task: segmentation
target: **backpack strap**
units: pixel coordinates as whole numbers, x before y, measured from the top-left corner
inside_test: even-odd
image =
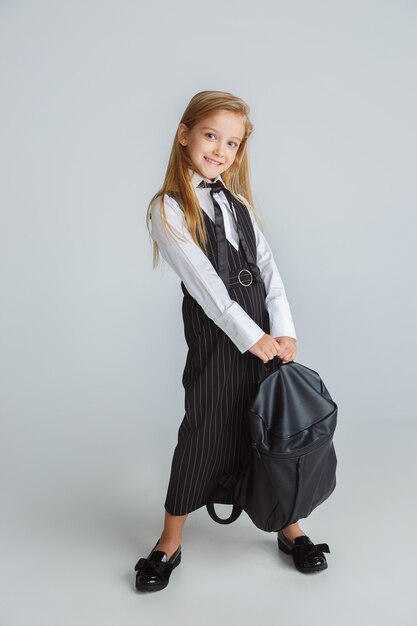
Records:
[[[233,503],[233,508],[228,518],[220,518],[217,514],[214,507],[214,502],[211,502],[205,505],[211,518],[218,523],[223,524],[228,524],[232,523],[239,517],[243,510],[237,503]]]

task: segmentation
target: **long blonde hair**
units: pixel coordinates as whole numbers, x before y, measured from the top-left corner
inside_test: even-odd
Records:
[[[228,92],[207,90],[199,92],[192,97],[181,118],[180,122],[186,125],[190,130],[197,123],[209,115],[219,111],[230,111],[242,115],[245,129],[245,134],[238,148],[234,162],[222,175],[225,185],[236,197],[251,207],[255,215],[259,220],[259,216],[255,210],[250,182],[247,141],[255,128],[249,118],[250,107],[244,100]],[[147,227],[150,234],[150,209],[153,202],[160,196],[160,208],[163,224],[167,230],[174,234],[167,221],[164,205],[164,195],[169,192],[173,192],[180,199],[189,232],[197,245],[201,248],[205,248],[207,244],[207,235],[204,222],[203,213],[190,178],[188,168],[194,168],[185,148],[178,142],[178,136],[176,131],[173,142],[163,185],[150,200],[146,216]],[[159,257],[158,243],[153,240],[153,268],[157,265]]]

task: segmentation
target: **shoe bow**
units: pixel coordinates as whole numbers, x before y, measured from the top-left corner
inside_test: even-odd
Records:
[[[141,557],[136,564],[134,569],[140,574],[149,575],[155,574],[158,576],[165,576],[171,572],[173,568],[172,563],[160,561],[153,560],[149,560],[148,558]]]
[[[309,556],[321,552],[331,553],[329,547],[327,543],[322,543],[320,544],[299,544],[292,547],[293,551],[302,552],[304,556]]]

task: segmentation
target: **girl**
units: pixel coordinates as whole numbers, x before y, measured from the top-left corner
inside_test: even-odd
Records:
[[[259,378],[261,365],[278,355],[284,363],[294,360],[297,351],[295,330],[283,283],[266,238],[258,226],[250,187],[247,142],[253,130],[248,105],[241,99],[227,92],[203,90],[191,99],[177,128],[163,186],[150,201],[147,214],[147,226],[154,243],[154,268],[157,264],[159,252],[180,277],[183,296],[182,313],[188,350],[182,380],[185,391],[185,415],[179,427],[165,502],[164,529],[147,558],[141,557],[136,565],[136,589],[157,590],[167,586],[171,572],[181,561],[182,528],[189,513],[211,502],[232,504],[230,497],[216,485],[216,478],[224,473],[238,475],[250,442],[249,426],[245,416],[252,397],[253,383]],[[296,522],[278,533],[295,563],[309,572],[326,567],[324,554],[312,551],[312,543]]]

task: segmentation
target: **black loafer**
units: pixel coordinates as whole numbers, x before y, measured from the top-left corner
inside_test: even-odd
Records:
[[[309,537],[305,535],[296,537],[293,542],[286,538],[281,529],[278,533],[278,546],[284,553],[292,555],[295,566],[300,572],[306,573],[319,571],[328,568],[326,558],[322,552],[331,553],[327,543],[315,544],[311,541]]]
[[[158,537],[158,540],[153,548],[147,558],[141,557],[136,564],[134,569],[137,571],[136,580],[136,589],[143,591],[150,591],[164,589],[168,584],[172,570],[181,562],[181,543],[168,560],[167,555],[164,551],[159,550],[155,550],[160,540]]]

